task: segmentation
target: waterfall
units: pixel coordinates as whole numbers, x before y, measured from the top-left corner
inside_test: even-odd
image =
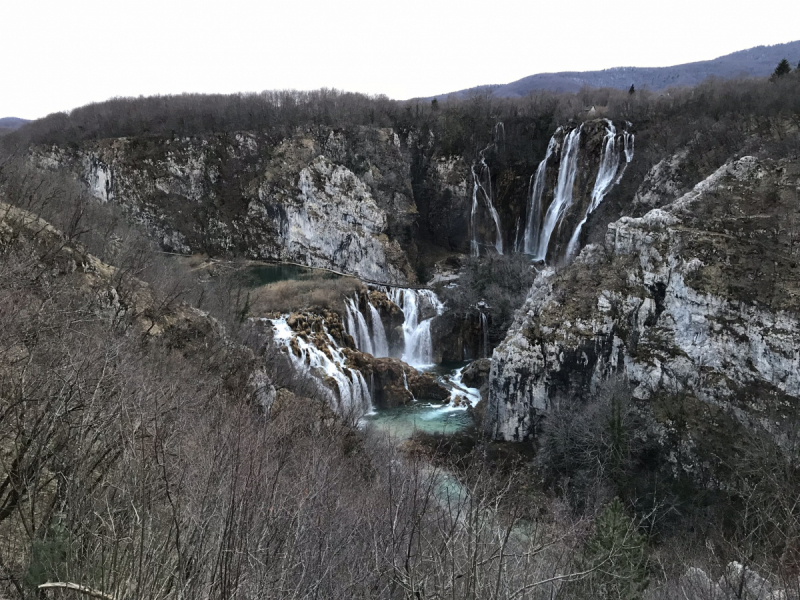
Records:
[[[625,130],[623,133],[623,149],[626,160],[621,169],[614,183],[614,185],[618,184],[622,177],[628,165],[631,161],[634,155],[634,135]],[[627,126],[631,126],[629,122]]]
[[[482,312],[480,314],[481,323],[481,327],[483,346],[483,358],[488,358],[488,349],[489,345],[488,340],[488,333],[489,335],[487,317],[486,313]]]
[[[392,288],[387,291],[390,300],[400,307],[404,315],[403,331],[404,339],[404,348],[402,356],[402,360],[412,366],[418,367],[429,366],[433,363],[433,353],[430,327],[434,316],[420,321],[420,313],[421,301],[428,302],[435,310],[437,315],[441,314],[444,307],[435,294],[429,290],[420,290]]]
[[[601,154],[601,158],[597,176],[591,195],[590,202],[582,219],[577,226],[568,244],[566,255],[569,260],[576,255],[579,249],[581,231],[589,216],[600,204],[611,188],[619,182],[628,164],[633,157],[633,135],[623,131],[623,147],[626,161],[619,173],[620,153],[617,142],[616,129],[612,121],[607,119],[606,135]]]
[[[540,163],[534,176],[529,199],[524,239],[523,251],[527,254],[534,254],[538,250],[541,227],[542,198],[546,179],[546,170],[548,162],[554,151],[557,145],[556,135],[561,131],[560,126],[549,141],[545,157]]]
[[[580,135],[583,125],[574,129],[566,136],[562,150],[557,183],[554,198],[548,209],[544,221],[538,247],[535,258],[544,261],[546,258],[551,236],[556,227],[563,218],[572,201],[574,184],[577,170]]]
[[[274,331],[274,341],[285,346],[292,362],[299,371],[310,374],[320,371],[335,381],[339,392],[338,396],[320,382],[320,390],[326,395],[331,406],[342,415],[360,417],[372,409],[371,398],[367,384],[360,371],[345,367],[346,359],[338,345],[328,332],[323,323],[323,329],[330,356],[308,341],[299,336],[295,336],[284,317],[270,320]],[[300,352],[300,356],[295,355],[291,348],[293,339]],[[311,333],[314,337],[320,335]]]
[[[475,166],[470,167],[473,180],[473,189],[470,227],[472,232],[471,245],[471,252],[472,256],[479,256],[479,246],[477,238],[477,227],[475,221],[476,215],[478,208],[478,191],[482,192],[483,197],[494,222],[496,234],[494,246],[499,255],[503,255],[503,250],[502,233],[499,216],[494,206],[492,197],[491,176],[490,170],[485,160],[484,153],[495,144],[491,144],[479,152],[480,162],[480,172],[476,173]],[[485,173],[486,177],[487,185],[485,188],[481,180]]]
[[[403,369],[403,376],[404,388],[408,391],[411,396],[413,401],[416,401],[416,399],[413,394],[413,393],[410,389],[408,384],[407,377],[405,369]]]
[[[349,298],[345,300],[346,314],[346,330],[354,339],[356,346],[360,351],[373,354],[373,347],[366,321],[363,315],[358,308],[358,299],[356,295],[355,300]]]
[[[370,327],[368,327],[365,315],[360,311],[358,297],[350,298],[345,299],[345,330],[353,339],[357,348],[362,352],[369,353],[376,357],[388,357],[389,353],[386,331],[379,313],[368,299],[367,304],[369,312]]]
[[[368,301],[368,306],[370,313],[370,318],[372,329],[374,356],[379,357],[389,357],[389,351],[387,338],[384,326],[379,313],[375,307]]]

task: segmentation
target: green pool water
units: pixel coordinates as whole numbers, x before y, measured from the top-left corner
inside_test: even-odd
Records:
[[[260,264],[250,266],[242,271],[242,276],[248,285],[252,287],[258,287],[284,281],[289,281],[313,278],[334,279],[342,276],[324,270],[286,264]]]
[[[420,399],[408,405],[394,408],[376,410],[362,418],[363,425],[389,434],[398,441],[410,439],[416,431],[435,434],[452,434],[465,429],[472,424],[472,419],[465,407],[456,407],[430,402],[424,399]],[[447,382],[448,378],[452,378],[458,370],[467,364],[463,362],[437,365],[426,370],[438,378],[446,387],[450,387]]]

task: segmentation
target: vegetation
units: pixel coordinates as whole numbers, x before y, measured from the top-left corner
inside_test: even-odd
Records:
[[[283,314],[301,311],[313,311],[322,312],[326,310],[341,312],[344,298],[349,297],[364,287],[359,280],[349,277],[340,277],[332,278],[323,274],[317,273],[308,278],[276,282],[253,290],[250,296],[251,314],[258,315],[270,312],[279,312]]]
[[[392,445],[332,414],[257,326],[242,318],[249,313],[332,308],[355,289],[351,279],[316,279],[274,283],[250,295],[235,278],[191,269],[164,254],[111,205],[98,205],[64,175],[32,171],[21,158],[29,144],[70,144],[117,136],[186,136],[253,128],[275,141],[302,127],[356,128],[367,125],[393,127],[407,139],[434,133],[435,147],[419,149],[413,175],[423,240],[435,237],[426,228],[425,162],[434,152],[470,158],[491,141],[497,120],[505,122],[503,144],[488,157],[498,182],[499,204],[507,208],[527,182],[556,125],[579,116],[584,105],[602,106],[610,117],[635,122],[638,156],[617,193],[630,198],[652,164],[690,144],[693,151],[680,175],[688,185],[734,154],[750,151],[779,156],[800,151],[800,79],[781,75],[773,81],[717,82],[656,95],[644,90],[586,90],[574,95],[537,94],[513,101],[478,95],[460,102],[405,103],[336,92],[118,99],[49,117],[4,136],[0,170],[0,538],[0,596],[39,598],[44,581],[74,582],[115,598],[620,598],[657,597],[680,577],[690,557],[713,565],[735,559],[794,582],[800,562],[800,476],[796,462],[767,440],[735,437],[735,458],[717,457],[725,485],[701,487],[678,468],[684,459],[681,433],[697,425],[693,399],[674,394],[661,421],[635,400],[624,382],[615,382],[578,406],[555,403],[550,416],[539,424],[539,443],[500,469],[487,458],[498,449],[474,439],[459,486],[420,456],[399,454]],[[466,260],[459,287],[441,289],[442,299],[463,315],[486,311],[496,332],[505,332],[536,274],[524,257],[509,255]],[[653,435],[669,419],[679,453],[665,455]],[[785,444],[796,449],[798,430],[789,424]],[[516,485],[536,489],[528,496],[515,493]]]

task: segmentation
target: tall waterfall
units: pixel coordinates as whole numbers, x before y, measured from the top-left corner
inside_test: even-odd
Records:
[[[494,247],[501,256],[503,253],[503,248],[502,233],[499,216],[494,206],[493,201],[491,182],[491,173],[484,156],[485,152],[495,144],[490,144],[479,153],[479,161],[480,169],[477,174],[474,165],[470,168],[473,180],[473,189],[470,225],[472,237],[471,238],[471,252],[472,256],[479,256],[479,244],[477,238],[477,231],[476,216],[478,208],[478,193],[481,192],[494,222],[496,234]],[[486,177],[487,186],[483,186],[482,179]]]
[[[574,184],[577,171],[580,136],[582,125],[574,129],[566,136],[562,150],[557,183],[553,200],[545,216],[538,247],[535,253],[535,260],[545,260],[546,258],[551,236],[556,227],[561,221],[572,202]]]
[[[619,182],[626,167],[633,157],[633,135],[623,131],[623,148],[626,161],[623,166],[622,170],[619,170],[620,158],[616,129],[612,121],[606,119],[607,126],[605,139],[602,150],[600,164],[596,180],[591,195],[590,202],[582,219],[577,226],[568,244],[566,255],[569,260],[578,253],[580,242],[580,233],[589,216],[600,204],[610,189]]]
[[[433,362],[433,352],[430,328],[433,317],[421,319],[421,312],[422,302],[428,302],[435,310],[437,316],[443,312],[444,306],[439,300],[435,293],[429,290],[420,290],[392,288],[387,293],[391,301],[398,305],[402,309],[404,316],[404,322],[402,327],[404,336],[404,349],[401,359],[412,366],[419,367],[430,366]]]
[[[372,409],[371,396],[366,382],[360,371],[345,366],[346,359],[339,346],[323,325],[323,333],[313,333],[314,337],[323,337],[330,353],[330,357],[316,346],[300,336],[295,336],[285,318],[269,320],[273,326],[275,342],[284,345],[292,362],[299,371],[309,374],[319,370],[335,381],[338,389],[338,396],[320,382],[320,389],[328,398],[330,405],[342,415],[359,418]],[[295,355],[291,348],[293,339],[300,352],[300,356]]]
[[[529,198],[525,231],[524,238],[523,251],[527,254],[535,254],[538,250],[541,226],[542,210],[542,198],[546,181],[546,170],[548,162],[554,151],[557,145],[556,135],[561,131],[560,126],[549,141],[545,157],[540,163],[534,176]]]

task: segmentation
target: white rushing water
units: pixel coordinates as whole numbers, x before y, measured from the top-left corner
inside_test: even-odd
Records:
[[[372,329],[372,336],[374,356],[379,357],[389,357],[389,350],[387,338],[384,326],[379,313],[375,307],[368,301],[368,306],[370,313],[370,318]]]
[[[354,299],[349,298],[345,300],[346,317],[346,330],[353,338],[358,349],[364,352],[374,355],[373,347],[370,332],[363,314],[360,312],[358,298],[356,295]]]
[[[395,288],[390,288],[387,292],[388,298],[402,309],[404,316],[403,330],[404,340],[404,348],[401,359],[408,364],[417,368],[430,367],[433,363],[433,350],[430,329],[431,323],[434,317],[442,314],[444,306],[433,291]],[[426,319],[421,318],[425,303],[429,304],[436,314]]]
[[[377,309],[367,299],[367,308],[369,312],[369,327],[367,323],[367,317],[361,312],[359,300],[357,296],[345,299],[345,330],[353,339],[357,348],[362,352],[369,353],[376,357],[389,357],[389,351],[386,331]]]
[[[542,220],[542,199],[546,181],[546,171],[548,162],[558,144],[556,137],[561,131],[560,126],[549,141],[545,157],[540,163],[537,168],[530,191],[523,245],[523,252],[527,254],[534,254],[538,251]]]
[[[621,171],[619,168],[621,156],[615,127],[612,121],[607,119],[606,135],[601,153],[601,158],[597,176],[591,195],[590,202],[582,219],[577,226],[568,244],[566,253],[567,259],[573,259],[579,250],[581,231],[589,216],[601,203],[611,188],[619,182],[628,164],[633,157],[633,135],[624,130],[622,137],[625,162]]]
[[[480,167],[477,173],[474,164],[471,168],[471,172],[473,180],[473,189],[470,225],[472,237],[471,238],[471,254],[474,256],[480,256],[479,243],[477,237],[477,227],[476,218],[479,204],[478,199],[479,192],[481,193],[494,222],[495,230],[495,241],[494,245],[497,252],[501,255],[503,254],[503,248],[502,233],[499,216],[494,206],[491,182],[491,173],[484,156],[485,152],[495,144],[491,144],[479,152],[479,163]],[[482,181],[485,177],[486,185]]]
[[[297,370],[309,376],[320,371],[335,381],[338,389],[338,395],[328,388],[318,378],[320,390],[328,397],[329,405],[339,413],[348,417],[359,418],[373,410],[368,385],[360,371],[345,366],[346,359],[337,343],[325,329],[324,334],[310,334],[316,337],[323,336],[329,351],[330,357],[315,345],[294,334],[287,322],[286,317],[269,320],[273,327],[275,343],[284,345],[288,350],[288,355]],[[291,343],[294,338],[300,353],[299,357],[294,354]]]
[[[565,138],[562,150],[557,183],[553,199],[545,216],[539,241],[538,247],[535,253],[535,259],[544,261],[546,258],[551,236],[556,227],[561,221],[572,203],[574,183],[577,171],[580,136],[583,124],[570,132]]]

